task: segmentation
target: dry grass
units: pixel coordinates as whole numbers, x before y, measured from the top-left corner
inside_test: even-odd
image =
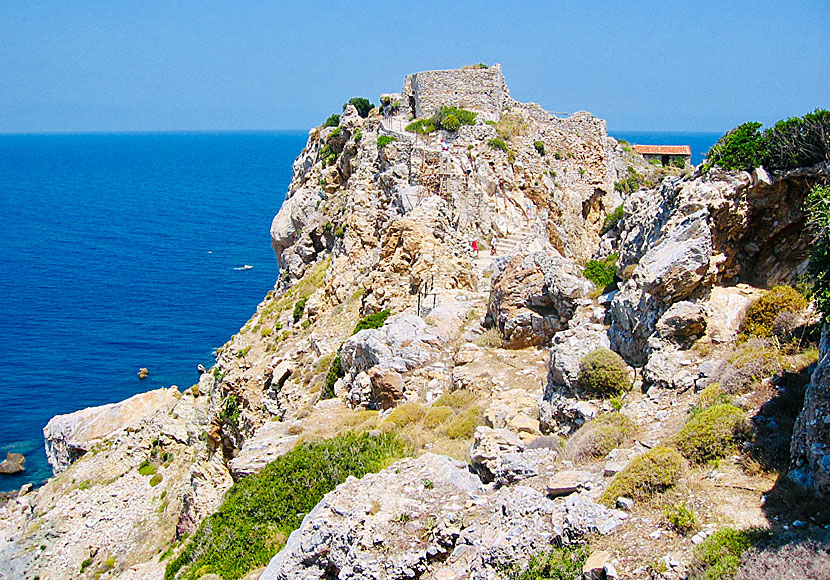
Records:
[[[631,442],[636,431],[636,425],[627,417],[618,411],[601,415],[596,419],[587,423],[577,430],[567,442],[565,448],[564,457],[577,463],[604,457],[614,448],[622,447]]]
[[[443,395],[431,407],[418,403],[405,403],[394,409],[380,425],[382,431],[394,433],[414,452],[424,449],[449,455],[458,459],[469,460],[469,450],[476,427],[483,423],[483,412],[474,394],[464,390],[458,390]]]
[[[477,338],[476,338],[474,342],[478,347],[502,348],[504,343],[503,337],[497,328],[493,327],[486,330]]]

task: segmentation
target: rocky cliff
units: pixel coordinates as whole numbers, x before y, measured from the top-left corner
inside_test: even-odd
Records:
[[[236,481],[252,481],[275,459],[291,456],[298,444],[324,440],[346,432],[392,433],[407,446],[409,457],[359,479],[349,478],[322,498],[288,537],[273,535],[267,568],[245,570],[249,578],[500,578],[557,546],[586,546],[592,557],[583,565],[589,577],[682,578],[693,567],[694,547],[722,526],[779,528],[803,514],[775,501],[792,454],[793,478],[826,493],[825,339],[801,417],[795,422],[811,369],[809,308],[778,320],[774,337],[747,339],[739,334],[744,313],[773,284],[794,283],[804,270],[808,244],[801,205],[810,186],[830,176],[828,164],[778,174],[660,169],[607,136],[603,121],[583,112],[564,118],[512,99],[499,67],[456,71],[428,71],[407,77],[400,93],[389,93],[364,118],[349,104],[336,125],[313,128],[296,162],[285,202],[271,225],[272,242],[281,276],[247,323],[217,353],[216,363],[191,389],[152,392],[112,405],[54,418],[44,431],[56,476],[38,490],[24,489],[0,508],[0,560],[11,563],[0,578],[162,578],[169,561],[185,562],[168,574],[182,578],[214,578],[220,572],[191,548]],[[598,392],[584,379],[585,356],[600,349],[616,351],[614,397]],[[411,115],[430,116],[448,105],[477,113],[472,123],[425,133],[406,128]],[[703,452],[688,434],[709,408],[741,418]],[[598,287],[584,275],[590,258],[610,265],[612,284]],[[688,536],[664,515],[676,504],[698,514]],[[670,461],[665,480],[624,483],[660,471],[661,461]],[[623,217],[615,224],[605,218],[621,205]]]

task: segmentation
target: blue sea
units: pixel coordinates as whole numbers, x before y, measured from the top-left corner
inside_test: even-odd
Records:
[[[270,245],[269,227],[284,198],[291,176],[291,164],[304,145],[307,133],[204,133],[0,135],[0,375],[0,452],[15,451],[26,455],[26,472],[16,476],[0,476],[0,490],[16,489],[26,482],[40,483],[51,474],[43,449],[42,428],[53,415],[72,412],[85,407],[119,401],[143,391],[175,384],[186,388],[198,381],[197,364],[212,365],[212,353],[245,323],[277,278],[277,264]],[[139,382],[138,368],[148,367],[150,377]]]
[[[270,244],[269,225],[281,204],[290,181],[292,162],[305,144],[306,133],[179,133],[38,135],[0,135],[0,296],[3,300],[0,321],[0,453],[21,452],[28,457],[24,474],[0,477],[0,490],[16,489],[26,482],[40,483],[51,474],[43,449],[42,428],[52,416],[127,398],[136,393],[173,384],[186,388],[198,381],[197,364],[212,365],[212,353],[244,324],[277,278],[277,265]],[[643,144],[691,144],[695,164],[720,135],[698,134],[611,132],[616,137]],[[150,377],[139,382],[138,368],[148,367]]]

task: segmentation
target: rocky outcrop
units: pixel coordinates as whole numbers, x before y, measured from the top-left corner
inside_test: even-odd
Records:
[[[673,303],[687,300],[696,304],[706,299],[714,286],[746,282],[761,286],[792,282],[805,271],[810,238],[804,226],[803,202],[811,186],[830,175],[830,163],[768,176],[761,167],[752,173],[723,171],[716,168],[693,179],[668,178],[657,191],[643,190],[631,195],[625,202],[625,215],[618,244],[619,254],[618,270],[626,279],[610,308],[612,324],[609,334],[612,348],[622,354],[630,364],[643,367],[653,349],[647,341],[656,330],[658,320]]]
[[[92,445],[116,431],[135,424],[160,410],[166,410],[175,405],[179,392],[174,386],[169,389],[159,389],[136,395],[121,402],[83,409],[73,413],[53,417],[43,429],[47,458],[55,474],[60,473],[90,449]]]
[[[0,474],[4,474],[9,475],[19,473],[25,470],[24,463],[25,463],[25,459],[24,455],[19,453],[7,452],[6,459],[0,462]]]
[[[488,308],[487,320],[498,328],[504,337],[505,346],[509,348],[523,348],[529,346],[548,344],[555,333],[563,330],[574,313],[578,300],[590,294],[593,287],[590,282],[581,276],[579,266],[553,252],[536,252],[531,254],[518,254],[507,262],[493,279]]]
[[[804,407],[800,413],[794,427],[791,443],[791,460],[789,477],[800,484],[811,489],[823,496],[830,496],[830,328],[825,326],[821,339],[818,364],[813,372],[805,397]]]
[[[370,474],[359,480],[351,478],[327,495],[304,519],[299,529],[292,533],[282,551],[272,559],[260,580],[278,580],[359,576],[366,579],[402,579],[415,577],[497,579],[505,565],[526,563],[530,557],[557,542],[569,543],[590,533],[609,533],[624,521],[626,514],[606,508],[579,494],[553,501],[531,487],[520,485],[506,486],[495,491],[487,487],[462,464],[442,456],[426,454],[418,458],[404,460],[377,474]]]

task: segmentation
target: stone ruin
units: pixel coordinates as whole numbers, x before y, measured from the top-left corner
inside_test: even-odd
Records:
[[[474,111],[480,114],[483,119],[497,121],[504,107],[511,102],[509,91],[498,63],[488,68],[467,68],[461,69],[424,71],[406,76],[401,93],[401,113],[419,118],[431,117],[442,106],[449,105]]]

